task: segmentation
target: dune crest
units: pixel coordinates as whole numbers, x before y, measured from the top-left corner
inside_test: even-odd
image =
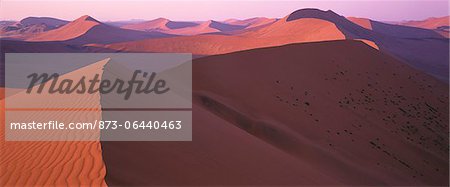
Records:
[[[277,19],[261,17],[257,17],[255,18],[251,18],[243,20],[233,19],[229,19],[222,22],[235,25],[238,25],[245,26],[245,29],[254,28],[254,27],[258,27],[270,24],[278,20]]]
[[[67,43],[80,45],[81,44],[97,43],[99,44],[121,42],[126,41],[130,41],[142,39],[160,37],[167,37],[172,35],[156,32],[145,32],[123,29],[112,26],[102,23],[95,19],[87,15],[85,15],[57,29],[42,33],[26,40],[27,41],[63,41]]]
[[[101,24],[100,22],[89,16],[85,15],[75,20],[56,30],[41,34],[37,36],[30,39],[28,40],[31,41],[62,41],[72,39],[80,36],[84,34],[94,27]]]
[[[243,50],[296,43],[338,40],[353,40],[370,41],[368,44],[376,48],[401,60],[405,63],[447,82],[449,73],[448,68],[449,55],[448,50],[449,46],[448,39],[443,35],[432,30],[384,23],[371,20],[362,20],[365,22],[362,26],[343,17],[330,10],[324,11],[317,9],[300,9],[283,18],[273,23],[260,28],[257,27],[235,33],[231,32],[230,35],[210,35],[206,36],[202,35],[195,36],[145,40],[131,42],[117,43],[109,45],[92,45],[94,47],[125,51],[152,52],[189,52],[198,55],[203,55],[220,54]],[[371,29],[366,29],[369,25]],[[426,50],[422,46],[427,46]]]
[[[159,18],[154,20],[133,24],[123,26],[122,28],[143,31],[156,31],[169,34],[178,35],[196,35],[210,33],[216,33],[233,31],[242,29],[248,26],[223,23],[211,20],[206,21],[202,22],[181,22],[173,21],[163,18]]]
[[[75,185],[80,186],[106,186],[104,179],[106,171],[102,156],[102,149],[99,141],[5,141],[5,111],[10,111],[5,106],[4,88],[2,89],[1,110],[1,127],[0,148],[2,151],[2,156],[0,159],[0,186],[71,186]],[[80,111],[76,112],[66,109],[54,111],[41,108],[34,111],[28,111],[20,118],[29,118],[29,121],[37,120],[60,119],[75,120],[96,118],[100,119],[101,114],[97,111]],[[55,107],[81,105],[99,108],[99,95],[84,95],[74,94],[71,100],[53,100],[49,99],[45,100],[41,103],[49,108]],[[90,75],[96,71],[101,72],[105,61],[101,61],[62,75],[61,78],[70,78],[79,77],[83,75]],[[31,97],[25,95],[23,88],[21,91],[14,89],[14,94],[7,97],[12,101],[21,100]],[[77,136],[88,136],[93,134],[77,134]],[[47,98],[55,97],[48,93]],[[9,117],[14,117],[17,115],[11,113]],[[37,102],[35,101],[26,101],[29,102]]]
[[[440,27],[448,27],[450,23],[449,22],[450,16],[447,16],[443,17],[437,17],[429,18],[424,20],[418,21],[409,21],[401,23],[400,24],[402,25],[416,27],[424,28],[429,29],[437,29]]]

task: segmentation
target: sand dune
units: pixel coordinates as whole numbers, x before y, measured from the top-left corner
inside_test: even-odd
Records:
[[[168,32],[172,32],[169,30],[175,29],[179,29],[183,28],[196,26],[200,24],[199,23],[193,22],[181,22],[173,21],[163,18],[156,18],[158,19],[138,23],[130,24],[122,26],[122,28],[134,30],[147,31],[155,31]]]
[[[255,31],[252,31],[241,34],[241,36],[255,38],[271,38],[274,40],[284,40],[288,43],[304,42],[319,41],[334,40],[345,39],[344,34],[332,23],[325,20],[312,18],[299,19],[290,21],[289,22],[286,17],[268,26]]]
[[[347,18],[347,19],[352,22],[358,25],[367,29],[372,30],[371,20],[366,18],[350,17]]]
[[[240,30],[248,26],[246,25],[239,25],[224,23],[219,22],[211,20],[203,22],[179,22],[173,21],[163,18],[159,18],[157,19],[145,22],[127,25],[123,26],[122,28],[134,30],[145,31],[156,31],[169,34],[178,35],[196,35],[210,33],[230,32],[231,31]]]
[[[80,36],[86,33],[88,30],[97,25],[100,25],[101,23],[94,19],[88,16],[83,16],[66,25],[54,31],[45,33],[30,39],[28,40],[31,41],[63,41],[75,38]]]
[[[0,34],[1,38],[25,39],[33,35],[58,28],[68,23],[68,21],[47,17],[27,17],[18,22],[4,22],[4,24],[0,24]]]
[[[415,70],[388,56],[357,41],[336,41],[291,45],[259,49],[206,57],[194,60],[193,66],[194,96],[194,129],[192,142],[102,142],[104,160],[107,166],[106,184],[113,185],[133,184],[138,185],[256,185],[260,184],[271,185],[448,185],[448,99],[448,86],[432,77]],[[136,162],[124,164],[123,160],[132,156]]]
[[[434,18],[436,17],[426,19],[421,21],[410,21],[399,23],[402,25],[416,27],[430,29],[437,29],[440,27],[447,27],[448,29],[449,23],[449,16],[444,16],[446,17],[440,17]]]
[[[222,22],[234,25],[246,26],[245,27],[245,29],[254,28],[254,27],[258,27],[270,24],[275,22],[277,19],[261,17],[255,17],[257,18],[252,18],[243,20],[233,19],[229,19]]]
[[[362,18],[345,18],[331,11],[307,9],[297,11],[279,20],[228,20],[224,22],[209,21],[197,24],[160,19],[126,26],[133,28],[125,29],[106,25],[88,16],[84,16],[59,28],[41,33],[26,41],[1,41],[1,61],[4,62],[4,52],[182,52],[213,56],[196,59],[193,65],[194,93],[193,118],[194,126],[192,142],[100,142],[96,141],[86,142],[5,142],[5,132],[1,132],[0,149],[3,153],[0,162],[0,182],[1,186],[22,185],[121,185],[360,185],[435,185],[448,186],[448,112],[448,85],[424,72],[448,81],[448,40],[431,28],[433,24],[415,24],[420,28],[382,23]],[[94,99],[75,98],[78,104],[96,104]],[[20,91],[16,90],[7,97],[15,97],[17,102],[22,101]],[[82,68],[74,74],[82,75],[93,70]],[[196,35],[161,38],[171,35],[153,31],[157,31],[179,35]],[[5,122],[3,98],[1,119]],[[37,113],[26,118],[47,116]],[[47,100],[48,107],[56,104]],[[87,117],[99,118],[98,114]]]
[[[450,32],[449,28],[450,28],[449,20],[449,16],[445,16],[447,17],[431,18],[429,18],[425,20],[419,21],[411,21],[403,22],[399,23],[399,24],[407,26],[422,28],[431,29],[443,36],[449,38],[449,34]]]
[[[443,37],[430,30],[388,24],[371,20],[365,19],[359,19],[357,22],[361,23],[362,25],[355,24],[350,20],[342,16],[341,16],[330,10],[326,11],[315,9],[302,9],[296,11],[292,13],[288,16],[287,21],[300,19],[305,18],[314,18],[319,19],[326,20],[333,23],[345,34],[347,38],[357,38],[374,40],[380,40],[379,33],[386,35],[393,36],[401,38],[435,38],[439,39]],[[361,28],[362,27],[367,29],[369,22],[370,24],[370,29],[376,32],[371,32]],[[354,17],[352,20],[356,20]]]
[[[94,47],[105,48],[124,51],[155,52],[188,52],[199,55],[203,55],[220,54],[249,49],[263,47],[275,46],[293,43],[349,39],[366,41],[370,45],[401,60],[415,68],[419,69],[444,81],[448,81],[448,67],[449,55],[448,51],[449,47],[448,39],[432,30],[419,28],[387,24],[370,20],[365,20],[365,27],[363,27],[331,11],[323,11],[315,9],[302,9],[292,13],[286,17],[264,27],[256,29],[251,29],[245,32],[240,32],[231,36],[210,35],[206,36],[179,37],[159,39],[153,39],[104,45],[93,45]],[[368,26],[370,22],[370,29],[364,28]]]
[[[28,41],[64,41],[71,44],[77,44],[100,43],[100,44],[107,43],[111,43],[136,40],[148,38],[163,37],[167,37],[171,35],[155,32],[146,32],[136,31],[118,28],[113,26],[110,26],[100,22],[89,16],[83,16],[57,29],[42,33],[27,40]]]
[[[243,28],[242,26],[238,26],[226,24],[210,20],[201,23],[195,26],[190,27],[186,27],[178,29],[174,29],[169,32],[172,33],[180,35],[196,35],[210,33],[221,33],[219,32],[238,30]]]
[[[106,186],[104,179],[106,171],[101,154],[101,144],[97,141],[5,141],[5,100],[3,96],[1,102],[2,115],[0,148],[2,151],[2,156],[0,159],[0,167],[3,168],[0,172],[0,185],[5,186],[71,186],[75,185],[80,186]],[[86,111],[75,112],[73,111],[48,111],[43,109],[35,111],[29,111],[21,117],[31,120],[41,120],[48,119],[68,120],[97,118],[101,116],[100,112]],[[85,105],[99,106],[99,100],[98,95],[83,95],[75,94],[72,99],[64,101],[70,104],[64,106]],[[62,75],[62,78],[78,77],[81,75],[92,75],[93,71],[101,71],[104,64],[100,63],[96,63],[79,69],[73,72]],[[50,108],[63,105],[62,100],[42,100],[41,104]],[[7,96],[11,101],[29,98],[23,91],[15,91],[13,95]],[[9,119],[16,117],[16,114],[9,114]],[[47,98],[55,98],[53,94]],[[4,94],[4,88],[1,93]]]
[[[320,41],[346,39],[343,33],[332,23],[318,19],[304,19],[287,22],[285,18],[274,23],[262,28],[241,33],[232,36],[220,35],[209,35],[189,36],[157,39],[153,39],[130,42],[119,43],[102,46],[103,45],[93,45],[91,46],[124,51],[141,51],[164,52],[188,52],[199,55],[205,55],[220,54],[249,49],[272,46],[282,45],[291,43]],[[208,28],[205,23],[199,26]],[[220,30],[216,29],[217,33]]]
[[[321,181],[335,183],[333,179],[321,173],[304,161],[298,159],[246,133],[232,124],[197,105],[193,105],[193,142],[102,142],[103,157],[107,166],[107,174],[105,179],[110,186],[125,185],[151,186],[180,185],[271,185],[315,184]],[[124,159],[129,159],[132,155],[134,162],[123,162]]]
[[[411,65],[443,80],[448,80],[448,41],[442,36],[447,34],[430,30],[382,23],[366,19],[359,19],[361,24],[354,21],[358,18],[350,18],[353,22],[331,11],[322,11],[314,9],[301,9],[271,24],[267,24],[262,27],[254,27],[249,29],[233,28],[218,22],[211,21],[188,27],[186,23],[169,21],[165,19],[160,19],[135,25],[138,28],[148,26],[155,29],[161,29],[167,32],[178,35],[196,35],[204,33],[224,33],[231,36],[204,36],[141,40],[124,43],[116,43],[122,41],[143,39],[123,31],[113,32],[108,30],[107,34],[97,34],[105,32],[100,28],[93,28],[85,34],[75,39],[65,40],[72,44],[99,43],[114,43],[110,45],[89,45],[93,48],[104,48],[123,51],[156,52],[189,52],[199,55],[221,54],[235,51],[294,43],[347,39],[355,39],[363,41],[373,47],[396,57]],[[56,33],[47,32],[48,40],[63,40],[80,35],[83,31],[77,34],[67,31],[71,37],[58,39],[58,34],[65,31]],[[258,18],[240,21],[232,20],[225,21],[243,27],[246,23],[257,22]],[[89,24],[83,23],[81,28],[90,24],[100,24],[95,21],[85,21]],[[433,53],[426,52],[433,51]]]
[[[319,146],[318,150],[330,150],[329,154],[336,156],[336,165],[341,161],[353,170],[362,169],[361,174],[370,176],[373,180],[363,180],[362,184],[414,185],[423,184],[448,185],[448,158],[447,137],[448,127],[448,85],[409,67],[360,43],[352,41],[339,41],[287,46],[253,50],[198,59],[194,64],[194,90],[200,90],[206,93],[201,101],[205,107],[253,135],[294,155],[298,154],[299,159],[305,159],[320,168],[321,159],[315,160],[316,156],[308,156],[307,145],[301,146],[295,143],[295,136],[289,139],[284,128],[289,128],[288,132],[297,132],[299,137],[306,138],[301,142],[314,142],[312,147]],[[339,166],[348,176],[334,176],[342,181],[358,183],[355,179],[362,177],[351,174],[343,166]],[[333,174],[332,163],[323,170]],[[328,51],[326,56],[317,51]],[[370,172],[363,169],[370,168]],[[427,155],[425,161],[423,155]]]
[[[49,17],[28,17],[21,20],[20,23],[21,24],[25,26],[32,25],[44,24],[50,27],[51,27],[55,28],[60,27],[70,22],[68,21],[62,20]]]
[[[81,46],[72,44],[68,44],[63,42],[34,42],[20,41],[4,40],[0,40],[1,45],[0,46],[0,66],[3,66],[5,62],[5,53],[34,53],[38,52],[43,53],[94,53],[92,52],[106,53],[117,52],[116,50],[106,49],[107,48],[85,47]],[[4,77],[0,77],[0,87],[4,87]],[[0,74],[4,75],[4,70],[2,67],[0,70]]]
[[[167,52],[188,52],[199,55],[205,55],[220,54],[249,49],[272,46],[282,45],[291,43],[321,41],[345,39],[345,35],[337,28],[335,24],[325,20],[310,18],[291,21],[286,21],[286,17],[264,27],[237,33],[231,36],[221,35],[205,35],[182,37],[178,37],[158,39],[153,39],[130,42],[119,43],[107,45],[92,45],[92,46],[124,51],[138,51]]]

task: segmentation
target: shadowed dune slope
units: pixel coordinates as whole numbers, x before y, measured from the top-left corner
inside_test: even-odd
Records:
[[[25,39],[37,34],[60,27],[68,23],[68,21],[47,17],[27,17],[18,22],[14,22],[2,21],[4,23],[0,25],[0,38],[6,38]]]
[[[70,22],[68,21],[62,20],[49,17],[28,17],[21,20],[20,23],[21,24],[25,26],[32,25],[40,24],[44,24],[50,27],[56,28],[64,25]]]
[[[138,185],[279,185],[448,185],[448,86],[430,76],[420,72],[358,41],[335,41],[301,44],[294,44],[278,47],[264,48],[206,57],[194,60],[193,67],[194,104],[193,109],[193,142],[101,142],[107,170],[106,181],[109,185],[133,184]],[[122,162],[132,155],[134,162]]]
[[[409,21],[401,23],[399,24],[402,25],[413,27],[423,28],[427,29],[431,29],[445,37],[449,38],[450,27],[449,16],[444,16],[446,17],[441,17],[435,18],[435,17],[420,21]]]

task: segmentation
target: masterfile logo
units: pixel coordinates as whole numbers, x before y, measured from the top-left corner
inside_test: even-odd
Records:
[[[192,67],[190,54],[127,53],[113,54],[103,53],[97,54],[23,53],[17,54],[9,52],[6,56],[6,97],[5,101],[6,115],[6,140],[23,141],[41,141],[88,140],[117,141],[190,141],[192,137]]]
[[[97,92],[103,94],[107,94],[113,92],[120,94],[124,94],[124,99],[128,100],[131,94],[147,94],[151,93],[158,94],[163,94],[169,91],[171,89],[166,85],[166,81],[162,79],[155,80],[158,74],[154,72],[148,73],[136,69],[129,80],[116,79],[114,80],[100,80],[100,74],[96,73],[92,79],[87,80],[86,76],[82,76],[79,80],[65,79],[59,81],[60,74],[56,73],[50,75],[46,73],[41,74],[33,73],[26,77],[30,79],[30,83],[27,89],[26,93],[31,94],[36,86],[37,88],[35,94],[41,94],[45,90],[50,94],[56,93],[65,94],[70,94],[74,93],[79,94],[86,94],[84,93],[93,94]],[[141,78],[147,80],[138,80]]]

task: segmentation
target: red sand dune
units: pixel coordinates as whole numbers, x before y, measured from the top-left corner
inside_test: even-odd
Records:
[[[245,27],[237,25],[232,25],[211,20],[200,23],[201,24],[197,25],[192,27],[186,27],[178,29],[174,29],[172,32],[175,34],[182,35],[196,35],[210,33],[216,33],[233,31],[242,29]]]
[[[150,38],[160,37],[164,37],[171,36],[166,34],[155,32],[145,32],[123,29],[112,26],[107,25],[100,22],[91,17],[87,16],[83,16],[57,29],[42,33],[27,40],[28,41],[64,41],[67,43],[76,44],[99,43],[101,44],[136,40]]]
[[[284,18],[274,23],[262,28],[256,30],[252,30],[232,36],[220,35],[207,35],[191,36],[144,40],[139,41],[119,43],[102,46],[100,45],[92,45],[94,46],[123,51],[141,51],[164,52],[189,52],[194,54],[203,55],[220,54],[249,49],[272,46],[282,45],[290,43],[320,41],[344,39],[346,38],[337,28],[333,23],[318,19],[304,19],[288,22]]]
[[[275,40],[282,40],[288,43],[306,42],[317,41],[334,40],[345,39],[344,34],[337,28],[335,24],[325,20],[320,19],[310,18],[299,19],[288,21],[288,17],[286,17],[266,27],[253,31],[251,31],[241,34],[241,36],[255,38],[265,38]]]
[[[235,25],[245,26],[245,29],[254,28],[254,27],[258,27],[270,24],[275,22],[278,19],[271,18],[259,17],[255,17],[257,18],[253,18],[242,20],[234,19],[230,19],[223,21],[225,23]]]
[[[367,29],[372,30],[371,20],[366,18],[349,17],[347,19],[352,22],[358,25]]]
[[[65,37],[65,30],[73,24],[79,24],[83,27],[91,28],[90,24],[100,25],[92,27],[87,33],[68,31],[69,35],[83,34],[74,39],[66,40],[65,43],[74,44],[81,44],[94,43],[90,47],[99,51],[103,49],[117,51],[144,52],[185,52],[202,55],[220,54],[249,49],[282,45],[292,43],[349,39],[354,39],[364,41],[369,45],[393,56],[416,68],[424,71],[444,81],[448,81],[448,61],[449,57],[448,50],[449,46],[447,38],[432,30],[398,25],[393,25],[365,19],[365,27],[370,25],[370,29],[362,27],[331,11],[323,11],[315,9],[303,9],[294,12],[286,17],[275,22],[264,26],[241,30],[237,28],[231,28],[227,25],[213,21],[205,22],[196,26],[169,30],[177,30],[176,34],[187,35],[195,35],[201,33],[220,33],[195,36],[137,40],[141,37],[145,38],[154,36],[143,36],[142,33],[151,34],[151,32],[132,31],[104,25],[96,21],[88,20],[73,22],[58,29],[42,33],[46,35],[55,33],[48,38],[58,37],[62,32]],[[166,28],[169,22],[160,19],[160,23],[166,23]],[[140,32],[136,35],[130,34],[129,32]],[[120,41],[134,40],[129,42],[120,42]],[[101,43],[114,43],[105,45]]]
[[[179,22],[171,21],[167,19],[163,18],[159,18],[157,19],[145,22],[127,25],[123,26],[122,28],[134,30],[145,31],[156,31],[169,34],[180,35],[196,35],[208,33],[215,33],[233,31],[242,29],[246,27],[246,26],[237,25],[218,22],[210,20],[208,21],[198,23],[194,22]]]
[[[193,65],[194,117],[193,142],[101,142],[107,170],[106,181],[108,185],[338,185],[448,185],[448,85],[409,67],[398,61],[358,41],[335,41],[290,45],[244,51],[195,59]],[[132,156],[133,162],[122,161]]]
[[[199,55],[203,55],[220,54],[237,51],[261,47],[275,46],[293,43],[348,39],[353,39],[365,41],[370,45],[401,60],[410,65],[427,73],[448,82],[448,62],[449,58],[448,47],[449,49],[448,39],[444,37],[432,30],[398,25],[393,25],[365,19],[366,25],[370,22],[371,29],[364,28],[331,11],[323,11],[315,9],[302,9],[292,13],[286,17],[264,27],[256,29],[251,29],[245,32],[240,32],[231,36],[222,36],[216,35],[166,38],[160,39],[153,39],[104,45],[94,45],[92,46],[124,51],[155,52],[188,52]]]
[[[347,19],[356,24],[367,29],[376,31],[377,32],[398,37],[411,38],[440,38],[441,36],[448,37],[448,17],[438,18],[433,18],[427,19],[428,21],[414,21],[399,23],[395,23],[391,24],[380,22],[375,21],[365,18],[348,17]],[[416,26],[418,28],[412,28]],[[440,35],[436,35],[437,32]]]
[[[38,24],[40,25],[33,25],[23,26],[19,25],[1,26],[0,31],[0,38],[4,38],[14,40],[23,40],[33,36],[34,35],[50,30],[47,26],[43,24]]]
[[[2,88],[1,106],[0,147],[2,154],[0,158],[0,186],[102,186],[106,186],[104,179],[106,172],[101,153],[102,149],[99,141],[5,141],[5,111],[4,88]],[[88,114],[76,116],[81,113],[60,111],[58,114],[68,114],[64,116],[48,116],[55,113],[43,113],[44,109],[33,112],[29,112],[22,118],[29,118],[29,121],[44,121],[50,119],[75,121],[75,120],[95,118],[99,119],[101,115],[100,112],[95,113],[91,111]],[[99,63],[95,63],[90,66],[86,66],[68,74],[62,75],[62,78],[70,78],[73,76],[79,77],[84,75],[93,76],[95,71],[101,71],[103,64]],[[72,100],[65,100],[69,105],[84,104],[72,101],[81,101],[85,104],[96,106],[100,106],[98,95],[83,95],[75,94]],[[18,91],[15,90],[15,94],[7,96],[13,101],[31,97],[25,95],[24,90]],[[40,103],[51,108],[53,106],[64,106],[61,100],[52,100],[48,99]],[[54,95],[48,95],[48,97],[54,97]]]
[[[449,20],[449,16],[444,16],[446,17],[442,17],[434,18],[436,17],[426,19],[421,21],[409,21],[401,23],[400,24],[402,25],[416,27],[430,29],[436,29],[440,27],[448,27],[450,24]]]
[[[122,28],[134,30],[147,31],[158,31],[167,33],[168,32],[172,32],[169,30],[175,29],[179,29],[183,28],[196,26],[200,24],[199,23],[193,22],[179,22],[173,21],[163,18],[159,18],[154,20],[142,22],[131,24],[129,24],[122,26]]]
[[[0,25],[0,34],[1,38],[24,39],[31,37],[33,35],[58,28],[68,23],[68,21],[47,17],[27,17],[18,22],[6,22]]]
[[[431,18],[429,18],[425,20],[419,21],[409,21],[401,23],[400,24],[402,25],[414,27],[424,28],[428,29],[432,29],[436,32],[445,37],[449,38],[449,27],[450,25],[449,20],[449,16],[445,16],[447,17]]]
[[[49,17],[28,17],[21,20],[20,23],[21,24],[25,26],[32,25],[44,24],[50,27],[57,28],[69,23],[69,21],[62,20]]]

